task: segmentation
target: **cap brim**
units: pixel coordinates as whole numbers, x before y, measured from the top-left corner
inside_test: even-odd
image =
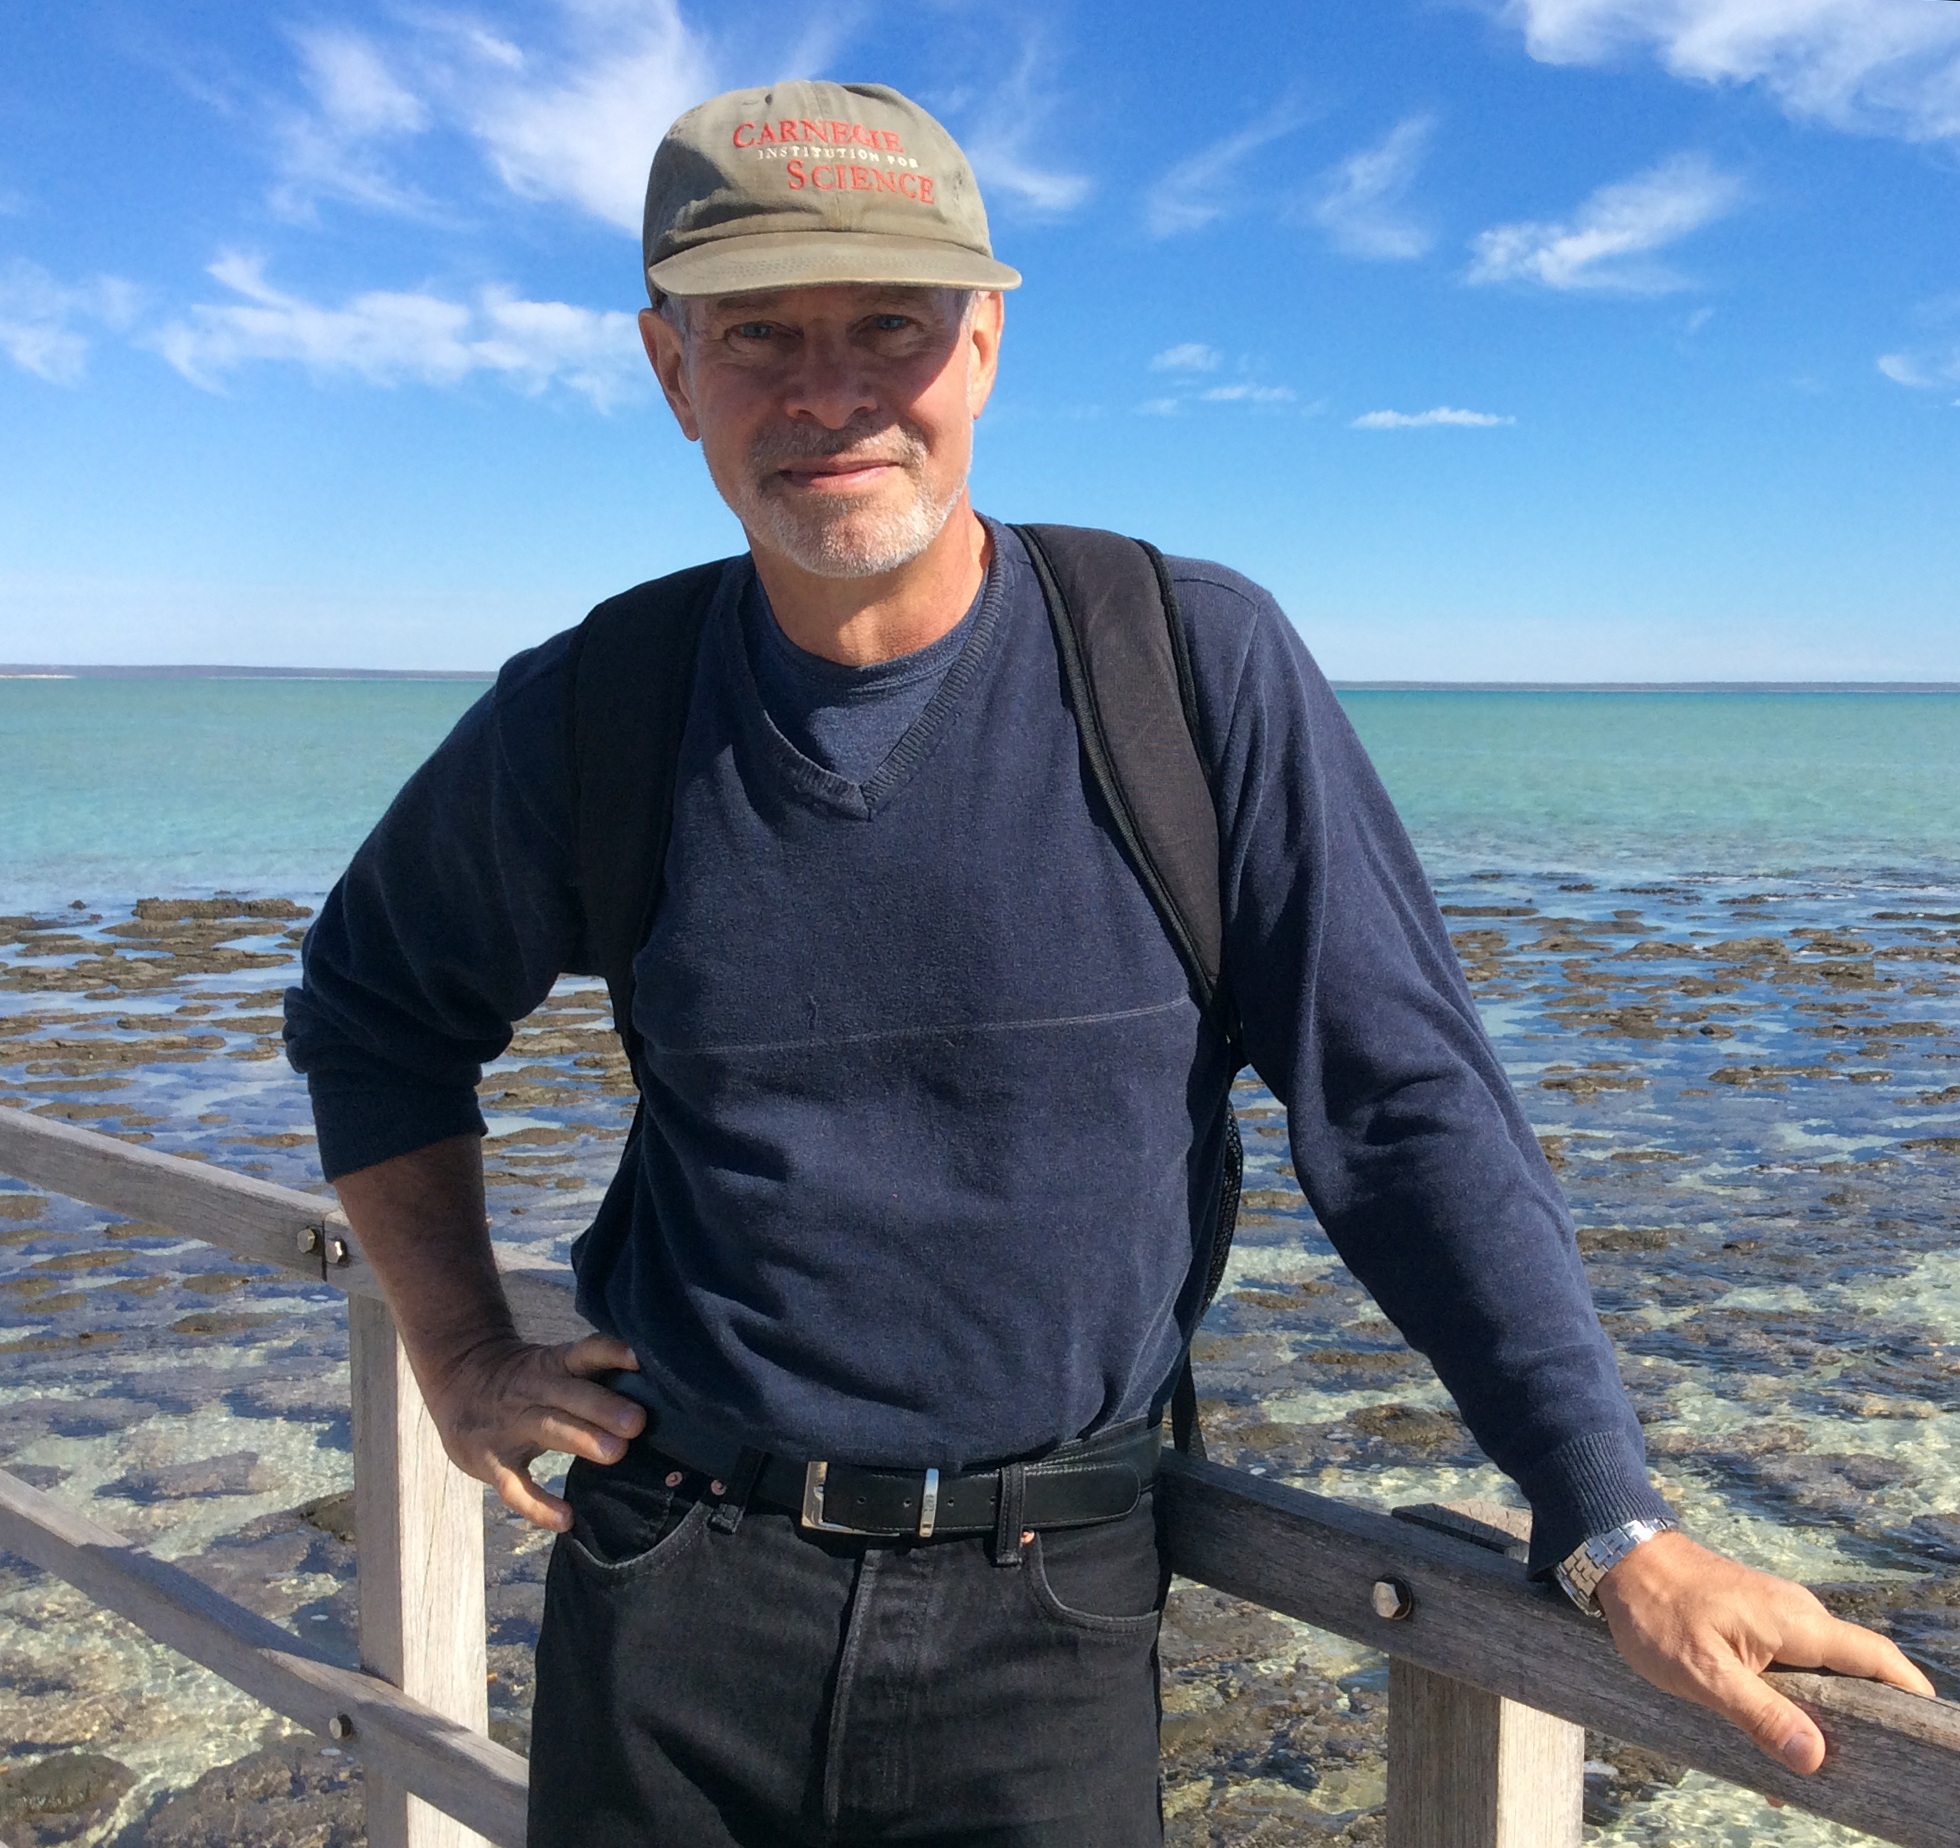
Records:
[[[865,283],[1007,291],[1021,285],[1021,273],[982,253],[941,240],[914,239],[871,233],[828,230],[734,234],[702,242],[647,267],[647,280],[653,288],[678,297],[702,297],[827,284]]]

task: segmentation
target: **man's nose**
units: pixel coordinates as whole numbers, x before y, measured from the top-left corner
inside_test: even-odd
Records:
[[[807,338],[785,392],[783,408],[792,416],[809,416],[828,429],[842,429],[857,417],[879,406],[870,367],[847,339]]]

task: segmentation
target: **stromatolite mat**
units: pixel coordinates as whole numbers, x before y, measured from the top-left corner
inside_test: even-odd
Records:
[[[1581,1245],[1665,1488],[1696,1533],[1744,1557],[1824,1586],[1845,1613],[1890,1629],[1956,1695],[1960,1688],[1960,1254],[1960,897],[1694,882],[1620,892],[1571,881],[1470,878],[1441,893],[1476,995],[1579,1219]],[[344,1319],[335,1293],[272,1277],[159,1227],[119,1223],[0,1180],[0,1463],[197,1570],[224,1591],[352,1657]],[[303,1092],[278,1055],[278,1012],[306,907],[226,898],[0,921],[0,1101],[303,1187],[318,1187]],[[0,1843],[350,1844],[359,1839],[358,1769],[37,1573],[0,1566]],[[1232,1269],[1197,1350],[1214,1456],[1376,1506],[1504,1492],[1428,1373],[1342,1269],[1300,1197],[1277,1103],[1249,1077],[1237,1094],[1251,1162],[1245,1216]],[[1164,1634],[1166,1809],[1177,1844],[1378,1839],[1386,1676],[1378,1657],[1196,1587],[1176,1588]],[[600,1195],[630,1113],[601,989],[565,985],[485,1080],[493,1218],[499,1241],[559,1261]],[[1587,1783],[1592,1838],[1615,1843],[1847,1842],[1859,1839],[1596,1739]],[[492,1707],[497,1736],[524,1746],[543,1541],[498,1511],[489,1526]]]

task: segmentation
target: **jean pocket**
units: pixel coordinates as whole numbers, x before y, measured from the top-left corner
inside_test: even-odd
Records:
[[[1084,1631],[1126,1638],[1151,1633],[1158,1623],[1168,1581],[1160,1557],[1148,1496],[1141,1508],[1120,1520],[1087,1527],[1040,1532],[1024,1554],[1023,1571],[1036,1606],[1051,1620]]]
[[[686,1547],[706,1524],[714,1506],[701,1498],[699,1479],[685,1475],[679,1485],[642,1475],[628,1463],[609,1467],[590,1464],[581,1459],[568,1472],[565,1493],[573,1514],[572,1528],[563,1537],[566,1555],[589,1576],[608,1582],[645,1573]]]

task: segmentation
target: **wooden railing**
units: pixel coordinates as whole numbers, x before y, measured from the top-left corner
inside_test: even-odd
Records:
[[[1405,1509],[1392,1517],[1203,1462],[1168,1456],[1162,1490],[1171,1563],[1182,1575],[1381,1650],[1389,1656],[1388,1848],[1577,1848],[1586,1727],[1909,1848],[1949,1848],[1960,1839],[1960,1708],[1870,1683],[1779,1671],[1768,1678],[1816,1717],[1831,1747],[1823,1771],[1806,1780],[1782,1770],[1711,1714],[1652,1689],[1622,1663],[1603,1629],[1524,1576],[1516,1518],[1495,1507]],[[361,1671],[334,1664],[294,1635],[0,1470],[0,1546],[38,1564],[288,1717],[351,1747],[363,1761],[371,1848],[523,1848],[527,1765],[487,1737],[482,1490],[449,1465],[415,1388],[374,1276],[326,1200],[8,1109],[0,1109],[0,1170],[44,1190],[152,1222],[345,1291],[349,1299]],[[504,1279],[522,1330],[554,1342],[584,1333],[563,1273],[507,1268]]]

